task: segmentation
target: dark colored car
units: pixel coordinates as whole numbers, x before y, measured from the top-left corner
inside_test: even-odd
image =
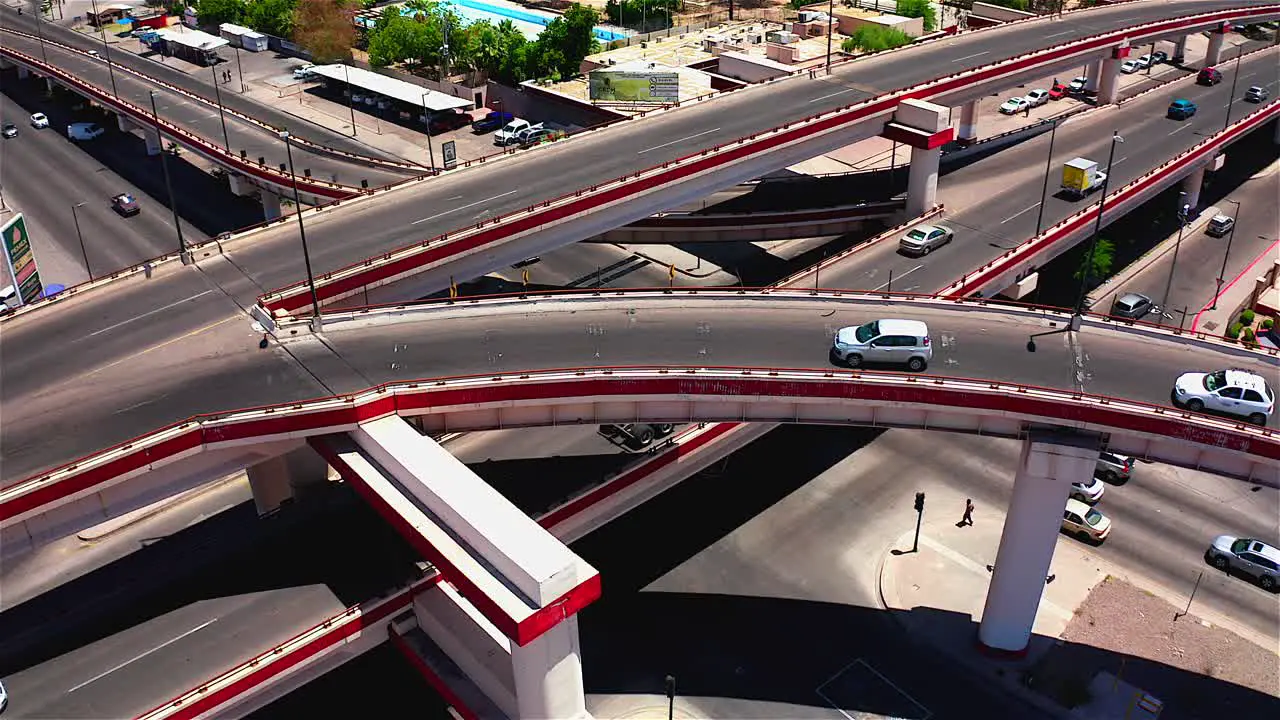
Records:
[[[1222,81],[1223,77],[1220,71],[1213,67],[1205,67],[1199,71],[1196,82],[1201,85],[1212,86]]]
[[[1117,317],[1131,319],[1140,319],[1144,317],[1151,311],[1153,304],[1150,298],[1138,293],[1125,293],[1114,300],[1110,315]]]
[[[0,135],[3,135],[4,138],[12,138],[18,136],[18,127],[13,123],[4,123],[3,127],[0,131]]]
[[[470,124],[470,116],[462,113],[454,112],[440,113],[432,116],[428,123],[428,131],[431,135],[435,135],[454,130]]]
[[[112,197],[112,208],[121,215],[126,217],[135,215],[140,212],[140,207],[135,198],[131,194],[125,193]]]
[[[1156,51],[1151,54],[1153,58],[1153,64],[1161,64],[1166,63],[1170,60],[1168,54],[1163,51]]]
[[[502,127],[514,119],[514,114],[506,112],[493,111],[488,113],[482,118],[471,123],[472,131],[477,134],[482,134],[494,131]]]
[[[1186,99],[1177,99],[1170,104],[1167,111],[1167,117],[1171,119],[1180,120],[1184,120],[1194,116],[1198,108],[1196,104]]]

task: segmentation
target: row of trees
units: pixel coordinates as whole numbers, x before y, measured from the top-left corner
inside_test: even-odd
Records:
[[[289,39],[296,24],[295,15],[302,5],[315,5],[315,0],[198,0],[191,3],[198,13],[201,24],[207,26],[216,26],[226,22],[250,27],[260,32]],[[324,0],[323,5],[335,4]]]
[[[594,9],[575,4],[546,26],[535,41],[527,39],[512,22],[505,20],[496,25],[484,20],[467,24],[449,8],[427,0],[413,0],[405,5],[416,13],[406,16],[395,8],[386,8],[368,32],[368,51],[371,64],[381,66],[401,63],[425,68],[438,73],[442,70],[466,72],[482,71],[496,80],[514,84],[533,78],[549,77],[557,79],[578,74],[582,58],[600,48],[592,30],[598,19]]]
[[[680,0],[607,0],[605,7],[605,15],[610,23],[622,27],[635,29],[642,33],[670,28],[674,14],[680,8]]]

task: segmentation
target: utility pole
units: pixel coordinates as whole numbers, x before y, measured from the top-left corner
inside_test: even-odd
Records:
[[[920,532],[925,501],[925,492],[917,492],[915,495],[915,502],[914,506],[917,513],[917,522],[913,544],[912,553],[917,552]]]

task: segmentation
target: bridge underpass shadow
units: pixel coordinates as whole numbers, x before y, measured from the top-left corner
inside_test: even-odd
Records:
[[[128,556],[0,613],[0,676],[9,675],[200,601],[317,585],[326,586],[344,607],[395,589],[416,577],[416,553],[346,485],[332,484],[326,493],[260,520],[252,502],[244,503],[164,538],[156,538]]]

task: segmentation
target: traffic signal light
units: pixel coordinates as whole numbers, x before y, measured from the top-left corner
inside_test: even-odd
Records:
[[[922,512],[924,508],[925,498],[925,492],[917,492],[915,496],[915,502],[914,507],[917,512]]]

